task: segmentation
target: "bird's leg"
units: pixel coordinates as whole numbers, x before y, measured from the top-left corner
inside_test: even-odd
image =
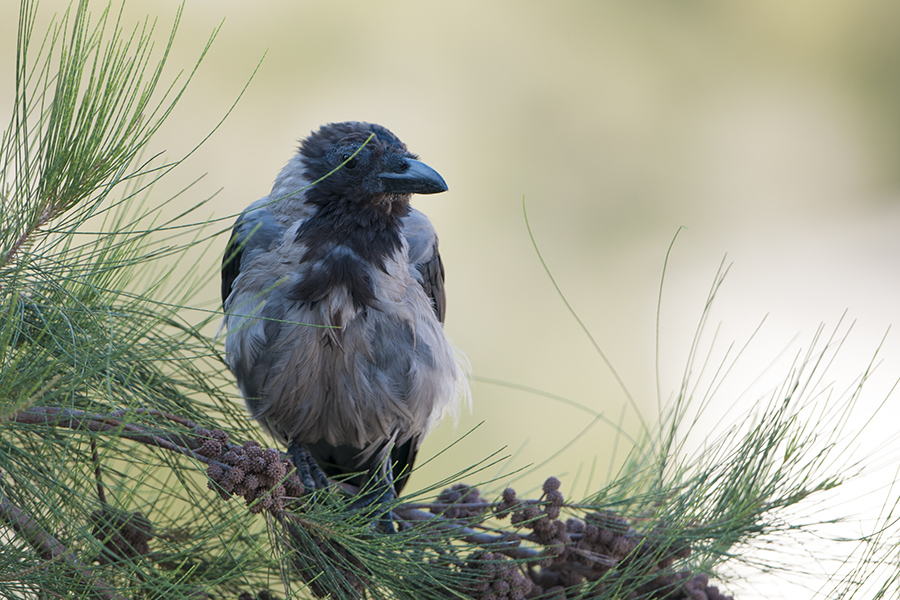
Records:
[[[369,471],[367,478],[367,483],[374,483],[374,489],[361,497],[350,505],[350,510],[358,510],[375,505],[389,504],[398,498],[394,488],[393,471],[389,456],[378,466]],[[397,533],[394,524],[394,515],[390,509],[380,513],[377,519],[379,528],[385,533]]]
[[[388,504],[397,498],[394,488],[393,473],[388,457],[367,473],[367,484],[363,487],[372,489],[348,507],[351,511],[364,509],[374,505]],[[315,460],[307,446],[291,438],[288,450],[303,486],[309,490],[324,489],[329,486],[328,479]],[[378,527],[386,533],[396,533],[393,523],[393,513],[388,509],[377,516]]]
[[[297,470],[298,475],[304,487],[310,490],[327,488],[329,485],[327,477],[321,469],[307,447],[293,439],[291,439],[288,447],[288,451]]]

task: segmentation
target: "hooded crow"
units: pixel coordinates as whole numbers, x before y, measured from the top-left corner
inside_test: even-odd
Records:
[[[465,384],[442,326],[446,308],[444,272],[434,228],[424,214],[410,207],[410,194],[432,194],[448,190],[442,177],[407,150],[407,146],[383,126],[359,122],[326,124],[303,141],[297,154],[279,174],[269,195],[250,205],[237,220],[222,263],[222,293],[227,331],[225,357],[251,414],[267,432],[287,445],[302,481],[309,487],[325,487],[329,477],[360,473],[353,484],[377,483],[372,500],[390,501],[403,489],[420,444],[430,429],[457,404]]]

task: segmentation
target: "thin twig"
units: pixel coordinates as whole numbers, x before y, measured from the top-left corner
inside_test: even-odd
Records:
[[[105,600],[127,600],[124,596],[116,592],[114,588],[105,581],[94,574],[93,570],[83,564],[58,540],[44,529],[27,513],[9,501],[6,497],[2,485],[0,485],[0,517],[37,552],[44,561],[61,560],[78,572],[79,578],[92,588],[97,595]]]
[[[196,428],[197,424],[190,420],[180,416],[155,409],[138,408],[132,409],[120,409],[109,414],[111,418],[119,419],[127,414],[144,414],[160,418],[180,424],[188,428]]]
[[[12,419],[16,422],[23,424],[60,426],[72,429],[82,429],[99,432],[107,432],[118,431],[120,436],[130,440],[162,448],[182,454],[208,464],[216,462],[195,452],[191,449],[181,445],[163,436],[151,433],[146,428],[103,415],[72,409],[57,407],[32,407],[18,414]]]
[[[102,481],[102,470],[97,449],[97,445],[96,440],[92,438],[90,442],[92,453],[92,460],[94,464],[96,484],[97,487],[98,499],[102,504],[106,504],[105,490]]]
[[[20,235],[12,245],[4,257],[0,266],[4,267],[10,264],[20,249],[34,233],[59,213],[55,209],[54,200],[49,200],[41,212],[38,219]]]
[[[519,546],[520,539],[517,535],[480,533],[472,528],[421,510],[408,508],[402,505],[392,510],[397,517],[410,522],[431,520],[438,523],[438,528],[446,530],[455,530],[464,536],[462,540],[488,548],[492,551],[501,553],[512,558],[533,558],[539,555],[540,551],[534,548],[523,547]]]

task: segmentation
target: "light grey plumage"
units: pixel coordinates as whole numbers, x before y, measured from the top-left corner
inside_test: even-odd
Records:
[[[226,314],[226,362],[234,374],[252,416],[277,439],[305,448],[328,476],[359,471],[395,478],[412,466],[418,446],[431,427],[457,402],[460,373],[442,327],[445,309],[443,274],[435,231],[424,214],[408,207],[410,193],[434,193],[447,188],[438,174],[418,161],[395,136],[381,126],[353,122],[327,125],[305,140],[299,153],[282,169],[269,196],[252,204],[237,220],[223,265],[222,295]],[[393,473],[377,470],[387,457],[397,464]],[[405,475],[393,485],[398,493],[405,481]],[[320,181],[316,181],[343,163],[341,169]]]

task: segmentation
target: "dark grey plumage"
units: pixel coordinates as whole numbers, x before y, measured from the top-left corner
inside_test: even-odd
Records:
[[[432,426],[459,401],[458,387],[465,386],[442,328],[445,312],[444,273],[435,232],[427,217],[409,206],[411,193],[435,193],[446,190],[446,184],[434,170],[420,162],[392,132],[375,124],[351,122],[325,125],[302,142],[299,152],[278,175],[271,194],[249,206],[235,225],[222,266],[222,295],[226,316],[226,362],[234,374],[252,416],[273,436],[290,444],[296,463],[311,457],[327,476],[366,471],[369,479],[380,478],[399,493],[414,462],[419,445]],[[394,463],[393,473],[381,467]]]

